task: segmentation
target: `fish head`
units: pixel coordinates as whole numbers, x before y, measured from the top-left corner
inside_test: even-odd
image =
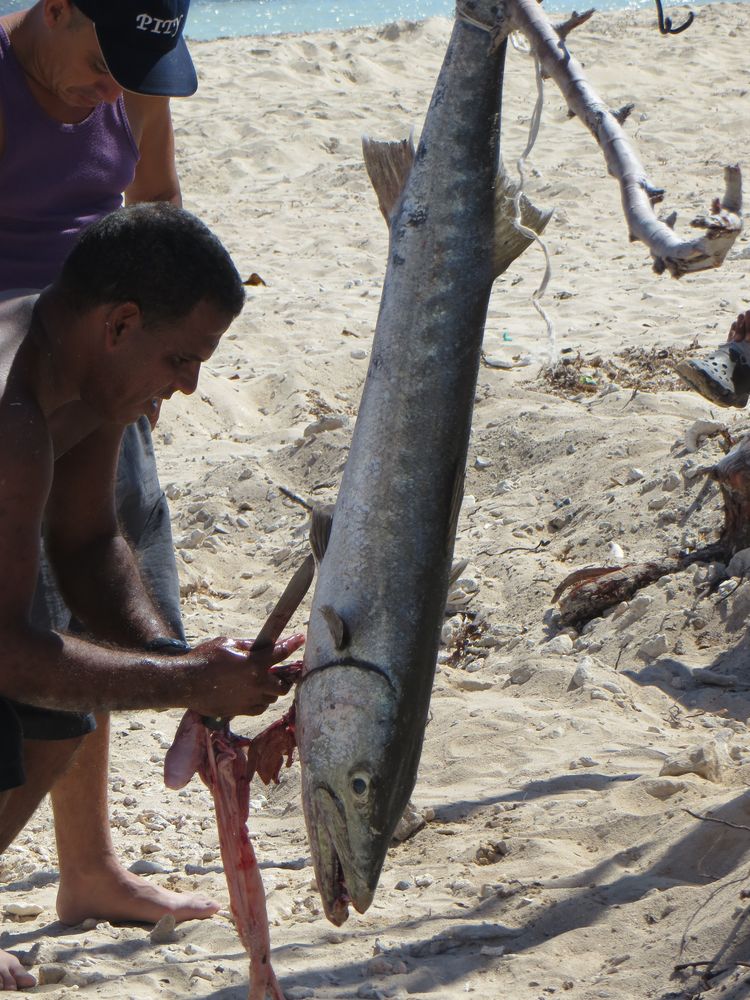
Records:
[[[308,672],[297,696],[297,733],[301,759],[303,804],[318,888],[327,918],[338,926],[347,919],[349,902],[361,913],[371,904],[389,845],[413,788],[421,743],[421,731],[415,751],[410,745],[415,740],[405,735],[399,719],[397,695],[385,670],[345,662]]]

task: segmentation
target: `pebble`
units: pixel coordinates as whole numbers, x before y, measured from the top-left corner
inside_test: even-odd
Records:
[[[644,659],[654,659],[662,655],[668,651],[668,645],[667,640],[664,634],[658,634],[642,643],[638,650],[638,656]]]
[[[571,637],[565,633],[554,637],[542,646],[542,652],[551,654],[568,655],[573,651],[573,641]]]
[[[451,679],[455,687],[465,691],[477,691],[488,690],[494,686],[495,681],[476,676],[471,672],[461,672],[454,675]],[[515,681],[511,683],[519,683]]]
[[[152,943],[157,944],[164,944],[174,942],[176,939],[175,927],[176,929],[176,921],[173,914],[169,913],[163,915],[150,932],[149,936]]]
[[[38,984],[41,986],[61,983],[65,975],[66,971],[64,966],[52,963],[41,965],[37,971]]]
[[[354,360],[363,360],[367,358],[367,351],[361,348],[354,348],[350,353],[350,357]]]
[[[293,986],[285,990],[285,995],[288,1000],[309,1000],[317,995],[316,994],[315,990],[309,987],[303,986]]]
[[[513,669],[509,676],[509,683],[512,685],[524,685],[534,675],[535,671],[530,666],[523,664]]]
[[[406,891],[413,888],[413,883],[408,879],[401,879],[395,884],[394,889],[401,891]]]
[[[199,979],[210,982],[213,980],[214,976],[213,972],[198,966],[191,970],[190,974],[190,978]]]
[[[645,474],[641,468],[633,467],[628,470],[626,481],[629,483],[634,483],[644,479],[645,478]]]
[[[404,842],[415,834],[426,825],[425,819],[421,812],[414,806],[412,802],[408,802],[403,814],[393,834],[393,839],[399,842]]]
[[[688,452],[694,452],[699,449],[701,438],[718,434],[726,429],[726,424],[714,420],[698,419],[685,431],[684,440],[685,446]]]
[[[619,563],[623,561],[625,557],[625,554],[621,546],[616,541],[610,541],[607,546],[608,555],[611,560]]]
[[[3,908],[3,913],[8,916],[18,919],[31,919],[39,915],[43,912],[43,907],[37,904],[25,903],[8,903]]]
[[[128,870],[137,875],[143,875],[160,874],[168,872],[170,870],[153,861],[143,858],[130,865]]]
[[[303,434],[305,438],[313,436],[317,434],[342,428],[347,425],[347,418],[343,415],[330,414],[322,417],[305,427]]]
[[[669,778],[647,778],[639,782],[640,786],[645,792],[653,797],[662,801],[681,791],[684,791],[689,787],[685,782],[669,780]]]
[[[588,683],[593,682],[593,676],[591,668],[593,664],[591,657],[583,657],[579,663],[571,679],[568,690],[573,690],[582,688]]]
[[[690,749],[681,754],[667,758],[660,771],[660,776],[678,776],[689,773],[694,773],[710,781],[717,783],[721,781],[721,767],[715,744],[705,744]]]
[[[672,492],[680,486],[682,481],[680,476],[675,471],[669,471],[664,477],[662,481],[662,489],[667,492]]]
[[[570,762],[569,769],[574,770],[580,768],[587,768],[599,766],[599,762],[590,756],[588,755],[584,755]]]

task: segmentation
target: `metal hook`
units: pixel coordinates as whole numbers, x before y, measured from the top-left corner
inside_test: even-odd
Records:
[[[662,34],[678,34],[686,30],[692,23],[695,16],[693,12],[689,12],[688,16],[685,22],[678,27],[674,28],[670,17],[664,17],[661,0],[655,0],[657,9],[659,25],[659,29]]]

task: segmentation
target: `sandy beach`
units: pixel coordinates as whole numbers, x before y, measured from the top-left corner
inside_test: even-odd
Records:
[[[645,247],[628,241],[616,183],[608,177],[600,150],[548,80],[540,132],[527,164],[528,196],[556,211],[544,235],[553,271],[544,301],[556,332],[553,346],[530,300],[545,270],[543,254],[532,246],[494,286],[455,556],[467,563],[450,604],[414,802],[427,824],[389,854],[374,905],[339,929],[326,922],[316,893],[302,815],[298,764],[283,772],[279,787],[253,786],[250,824],[266,887],[275,968],[289,1000],[371,998],[522,1000],[745,998],[749,995],[750,713],[747,625],[750,583],[714,563],[664,577],[580,630],[561,629],[551,597],[564,576],[582,567],[654,559],[716,539],[723,523],[719,493],[693,472],[720,459],[726,437],[716,433],[689,451],[685,433],[700,419],[721,421],[733,439],[750,430],[746,412],[717,409],[681,385],[669,366],[695,340],[705,348],[722,342],[737,311],[750,307],[749,237],[742,233],[722,269],[675,280],[653,273]],[[191,43],[201,83],[196,97],[174,103],[177,154],[185,202],[222,236],[244,277],[256,272],[266,284],[249,288],[246,308],[203,373],[197,394],[165,404],[155,438],[161,478],[170,500],[188,637],[253,636],[307,550],[308,503],[334,500],[365,376],[385,268],[387,233],[361,159],[361,135],[398,139],[420,129],[452,24],[440,18],[376,29]],[[163,788],[162,767],[180,712],[120,714],[114,721],[111,810],[116,848],[126,863],[169,888],[199,889],[225,906],[213,919],[181,924],[173,935],[94,921],[66,927],[55,917],[56,857],[50,813],[45,805],[0,862],[0,946],[18,954],[43,983],[34,992],[51,1000],[85,998],[246,1000],[248,964],[231,921],[210,796],[196,777],[181,793]],[[694,25],[680,36],[660,37],[654,12],[595,15],[568,42],[596,90],[613,108],[635,104],[625,129],[682,234],[723,190],[723,166],[744,162],[750,124],[747,48],[750,7],[718,4],[700,7]],[[513,48],[507,62],[502,145],[509,171],[526,143],[536,92],[533,61]],[[552,352],[569,363],[552,375],[544,368]],[[238,731],[257,733],[260,720],[239,720]],[[303,629],[309,597],[291,624]],[[668,12],[679,24],[688,8]]]

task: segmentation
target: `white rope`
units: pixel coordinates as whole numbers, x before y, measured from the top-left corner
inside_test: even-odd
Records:
[[[539,132],[544,96],[540,60],[535,59],[537,90],[537,98],[531,120],[527,145],[517,162],[520,184],[514,198],[514,208],[515,216],[513,223],[518,232],[539,244],[545,256],[545,270],[541,283],[532,295],[532,304],[545,323],[549,343],[550,365],[557,361],[557,347],[555,330],[551,319],[541,303],[552,273],[551,262],[546,244],[539,234],[524,225],[521,219],[521,202],[525,181],[525,162],[534,145]],[[492,26],[476,19],[463,8],[460,0],[456,5],[456,16],[491,35],[493,47],[502,41],[499,25]],[[531,54],[531,49],[516,31],[510,34],[512,44],[517,50]]]
[[[543,106],[543,81],[540,62],[535,58],[537,90],[537,98],[531,119],[527,144],[517,161],[520,184],[514,198],[514,209],[515,213],[514,224],[517,230],[527,238],[536,241],[542,249],[545,259],[545,271],[540,285],[532,294],[532,304],[545,323],[549,343],[550,365],[557,360],[557,351],[556,334],[551,318],[542,305],[541,301],[551,277],[552,271],[550,258],[546,243],[539,234],[524,225],[521,220],[521,199],[525,183],[525,166],[526,160],[534,145],[539,131]]]

